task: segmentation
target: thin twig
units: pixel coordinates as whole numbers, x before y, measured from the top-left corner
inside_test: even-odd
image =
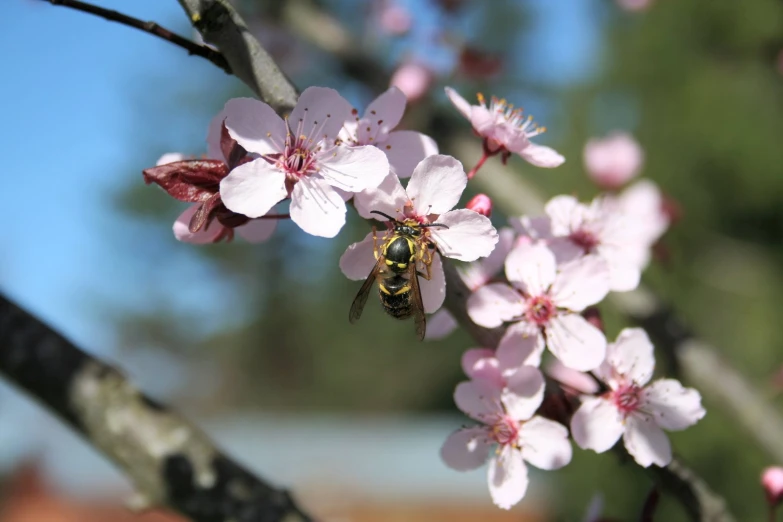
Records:
[[[222,453],[207,436],[177,413],[140,392],[117,370],[81,350],[42,322],[0,294],[0,374],[43,404],[115,463],[133,482],[136,489],[133,506],[139,509],[167,507],[197,522],[233,521],[238,522],[307,522],[312,521],[296,504],[286,491],[276,488],[257,477]]]
[[[207,46],[198,44],[167,29],[152,21],[143,21],[116,11],[97,6],[76,0],[44,0],[53,5],[66,7],[93,15],[146,32],[169,42],[186,50],[189,54],[205,58],[228,74],[233,74],[229,64],[221,53]]]

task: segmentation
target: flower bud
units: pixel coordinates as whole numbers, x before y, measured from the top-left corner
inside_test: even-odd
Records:
[[[492,207],[492,203],[491,198],[487,195],[482,193],[475,196],[466,204],[466,208],[478,213],[487,217],[491,217]]]
[[[632,179],[638,174],[643,162],[644,156],[642,148],[628,133],[616,133],[602,139],[590,139],[585,146],[583,154],[584,163],[589,177],[600,187],[606,189],[617,189]]]
[[[766,497],[770,505],[775,506],[779,504],[783,498],[783,468],[775,466],[766,468],[762,473],[761,478],[761,483],[765,490]]]
[[[433,78],[432,72],[424,66],[420,64],[411,62],[403,64],[393,73],[390,83],[390,85],[398,87],[406,96],[409,102],[413,102],[422,98],[427,92],[432,84]]]

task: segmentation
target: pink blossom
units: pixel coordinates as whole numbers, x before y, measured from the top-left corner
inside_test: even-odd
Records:
[[[600,364],[605,354],[606,340],[602,332],[577,313],[603,299],[608,291],[608,269],[604,260],[596,256],[588,256],[557,266],[554,254],[544,244],[519,244],[509,253],[505,263],[506,276],[512,286],[498,282],[480,288],[468,299],[468,314],[477,325],[491,328],[499,326],[506,321],[515,321],[506,331],[505,336],[520,343],[532,336],[536,344],[535,353],[540,354],[546,346],[567,367],[581,371],[591,370]]]
[[[417,164],[425,158],[438,153],[438,147],[433,139],[419,132],[407,130],[392,131],[402,119],[406,104],[405,94],[398,87],[391,87],[372,102],[367,108],[361,119],[357,117],[350,118],[345,124],[339,136],[342,141],[350,145],[374,145],[386,154],[391,172],[402,178],[409,178]]]
[[[472,261],[489,255],[498,241],[498,234],[488,218],[467,209],[450,210],[457,204],[468,181],[460,162],[449,156],[435,155],[422,160],[414,170],[407,187],[403,188],[397,176],[390,174],[379,187],[356,194],[354,200],[357,210],[362,217],[381,219],[374,211],[379,211],[411,224],[441,223],[449,228],[434,227],[423,229],[421,242],[433,244],[436,248],[431,267],[431,280],[421,279],[420,284],[425,312],[433,313],[441,306],[445,297],[445,280],[440,255],[464,261]],[[369,233],[363,241],[350,245],[340,260],[340,268],[349,279],[358,280],[366,278],[375,263],[373,233]]]
[[[474,291],[486,284],[502,270],[507,255],[514,243],[514,231],[508,227],[498,230],[498,242],[490,254],[485,258],[457,267],[458,273],[470,290]],[[436,340],[446,337],[456,329],[458,325],[456,321],[448,310],[440,309],[429,320],[426,336],[427,340]]]
[[[524,338],[513,335],[506,335],[501,339],[496,350],[484,348],[476,348],[468,350],[463,354],[461,361],[463,371],[471,380],[482,380],[500,388],[506,388],[516,372],[525,367],[537,367],[540,363],[541,353],[538,349],[536,339],[531,336]]]
[[[390,82],[390,86],[394,86],[400,89],[406,95],[408,102],[416,102],[423,98],[429,90],[433,82],[434,76],[431,70],[421,64],[414,62],[408,62],[399,66],[392,75]]]
[[[647,251],[667,230],[671,223],[671,217],[665,208],[666,204],[665,199],[657,185],[649,179],[642,179],[629,186],[617,196],[609,196],[608,200],[616,204],[620,212],[622,212],[630,222],[638,241],[645,243],[648,247]],[[647,262],[642,262],[642,269],[646,266]],[[648,255],[643,259],[649,259]]]
[[[350,104],[332,89],[311,86],[303,92],[291,114],[284,122],[269,105],[255,99],[239,98],[229,100],[225,107],[225,124],[231,136],[246,150],[261,157],[237,167],[220,183],[220,192],[226,207],[233,211],[253,218],[262,216],[283,199],[290,197],[290,218],[308,234],[325,237],[334,237],[345,223],[346,206],[343,198],[345,194],[377,186],[389,172],[387,157],[377,148],[369,146],[336,146],[335,141],[340,130],[351,113]]]
[[[614,133],[605,138],[589,140],[585,146],[583,156],[585,167],[590,178],[601,187],[607,189],[617,189],[638,175],[644,160],[644,153],[641,147],[632,136],[626,133]]]
[[[559,262],[571,261],[581,256],[592,254],[604,259],[609,267],[610,279],[610,291],[629,291],[637,287],[640,281],[641,271],[648,260],[650,244],[643,230],[644,223],[633,219],[624,212],[622,205],[617,205],[614,200],[598,197],[589,205],[582,204],[572,196],[561,195],[551,199],[546,206],[546,212],[549,218],[549,230],[543,234],[549,237],[547,243],[555,253]],[[539,222],[539,233],[544,229]]]
[[[467,208],[485,216],[491,217],[492,209],[492,201],[490,197],[486,194],[480,193],[475,196],[466,204],[466,208]]]
[[[609,392],[599,397],[586,398],[572,418],[571,431],[575,441],[580,447],[601,453],[611,448],[621,436],[628,451],[641,466],[647,467],[653,464],[664,466],[670,463],[672,457],[670,443],[663,430],[682,430],[694,424],[705,415],[700,395],[696,390],[683,387],[678,381],[671,379],[660,379],[645,387],[654,371],[653,347],[644,330],[636,327],[622,330],[615,343],[608,345],[606,361],[593,373],[608,386]]]
[[[441,449],[441,457],[448,466],[458,471],[472,470],[482,466],[489,457],[488,484],[493,503],[504,509],[509,509],[524,497],[528,484],[527,462],[541,469],[550,470],[561,468],[570,462],[572,455],[567,429],[559,423],[534,415],[543,400],[544,381],[539,371],[531,366],[516,373],[506,389],[502,390],[483,381],[462,382],[457,386],[454,396],[457,406],[470,417],[484,425],[457,430],[448,437]],[[496,450],[489,455],[493,446],[497,446]]]
[[[778,466],[773,466],[765,469],[761,476],[761,483],[764,488],[768,503],[773,506],[777,506],[783,499],[783,468]]]
[[[532,143],[530,139],[546,131],[546,128],[537,126],[530,117],[525,118],[521,109],[515,109],[505,101],[493,97],[488,108],[482,94],[478,95],[479,105],[471,105],[454,90],[449,87],[445,87],[446,93],[452,103],[463,116],[469,120],[475,132],[484,139],[485,154],[500,154],[505,155],[513,153],[517,154],[535,166],[551,168],[559,166],[565,161],[564,157],[550,148]]]

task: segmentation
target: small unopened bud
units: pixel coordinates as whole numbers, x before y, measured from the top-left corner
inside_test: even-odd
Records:
[[[397,87],[404,93],[407,98],[408,102],[412,102],[417,101],[426,95],[430,88],[433,80],[433,73],[423,65],[413,62],[400,65],[397,70],[393,73],[390,84]]]
[[[768,503],[772,506],[777,506],[783,499],[783,468],[775,466],[766,468],[762,473],[761,478],[761,483],[764,488]]]
[[[487,195],[482,193],[475,196],[466,204],[466,208],[478,213],[487,217],[491,217],[492,207],[492,203],[491,198]]]
[[[604,138],[589,140],[584,147],[583,156],[584,163],[588,176],[601,188],[611,190],[619,188],[638,175],[644,160],[644,153],[642,148],[630,134],[620,132],[616,132]]]

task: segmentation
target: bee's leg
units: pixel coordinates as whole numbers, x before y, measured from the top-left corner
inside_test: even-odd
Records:
[[[379,256],[377,241],[377,230],[375,226],[372,227],[373,239],[373,248],[374,256],[376,260],[380,257]]]

